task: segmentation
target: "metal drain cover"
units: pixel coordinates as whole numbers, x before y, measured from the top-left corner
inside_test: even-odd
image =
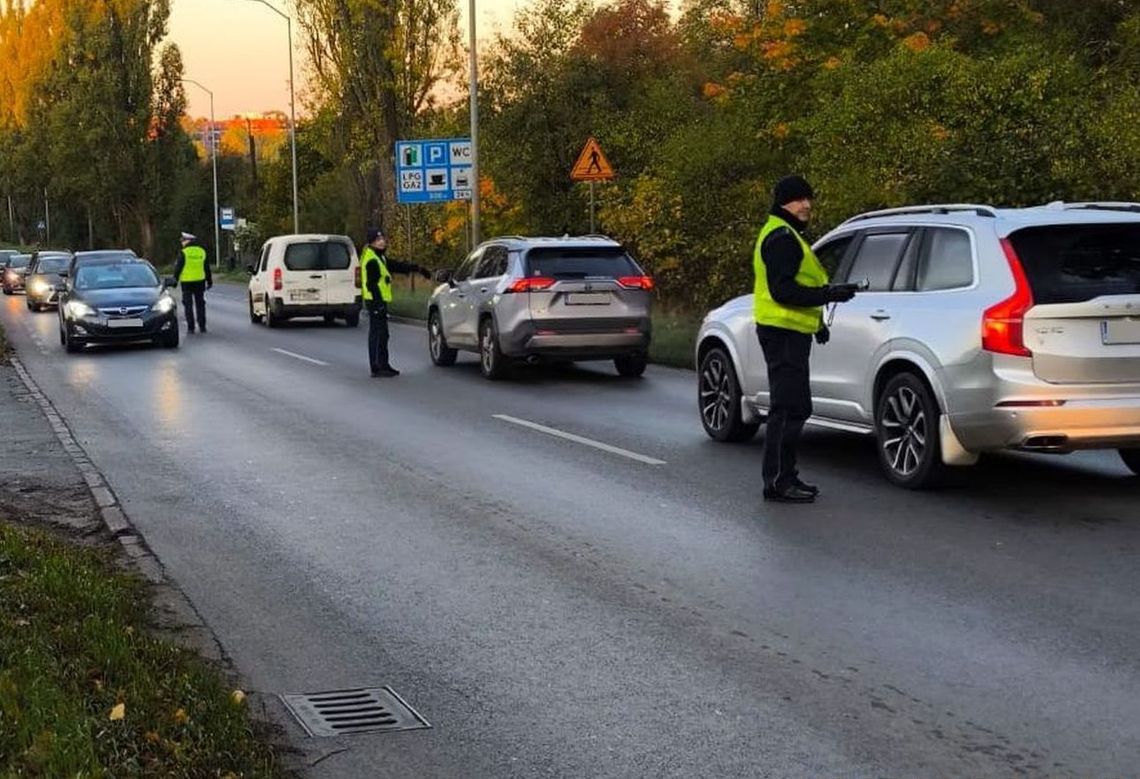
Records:
[[[306,694],[284,694],[280,696],[290,711],[310,736],[320,737],[373,732],[391,732],[431,728],[430,724],[392,689],[386,686],[381,688],[350,689]]]

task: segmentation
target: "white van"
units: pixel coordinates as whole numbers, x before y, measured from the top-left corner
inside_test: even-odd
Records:
[[[335,235],[286,235],[271,238],[264,244],[258,263],[248,268],[251,275],[249,286],[249,310],[251,322],[274,327],[287,319],[305,317],[322,317],[329,323],[340,317],[350,327],[358,326],[362,307],[360,265],[355,247],[348,237]]]

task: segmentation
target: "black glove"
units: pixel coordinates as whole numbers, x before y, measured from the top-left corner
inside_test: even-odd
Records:
[[[815,341],[820,345],[824,345],[828,343],[830,339],[830,329],[825,325],[821,325],[820,329],[815,334]]]
[[[418,270],[420,274],[424,279],[431,280],[433,275],[431,271],[426,268],[422,267]]]
[[[840,285],[832,285],[827,288],[828,302],[838,303],[847,302],[853,299],[856,294],[856,285],[842,284]]]

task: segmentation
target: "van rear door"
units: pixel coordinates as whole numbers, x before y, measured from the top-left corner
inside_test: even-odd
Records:
[[[324,245],[324,262],[327,297],[327,304],[335,306],[352,304],[361,293],[356,284],[358,261],[354,247],[348,242],[341,239],[332,238]]]
[[[1024,344],[1032,352],[1035,375],[1050,383],[1140,383],[1140,221],[1134,223],[1054,225],[1021,229],[1009,237],[1032,290],[1034,305],[1024,316]]]
[[[285,246],[282,295],[285,306],[325,305],[327,301],[326,281],[324,253],[325,241],[318,239],[292,241]]]

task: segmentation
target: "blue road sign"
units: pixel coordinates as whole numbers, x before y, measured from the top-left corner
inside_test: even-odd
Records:
[[[402,203],[428,203],[471,199],[473,186],[472,147],[470,139],[466,138],[399,141],[396,146],[397,202]]]
[[[221,207],[220,212],[219,224],[222,230],[232,231],[236,229],[236,222],[235,209],[231,207]]]

